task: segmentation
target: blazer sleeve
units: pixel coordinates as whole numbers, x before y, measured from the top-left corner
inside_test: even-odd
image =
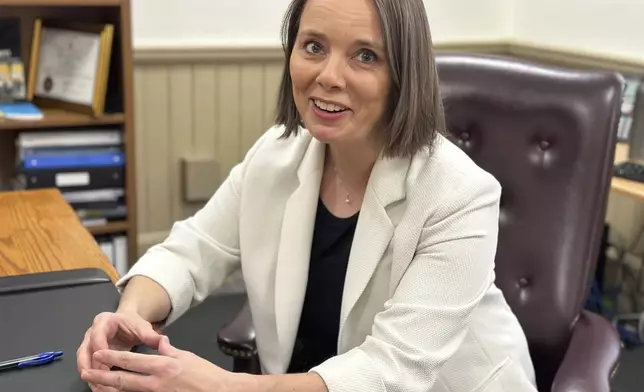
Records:
[[[447,192],[445,200],[436,200],[438,206],[425,223],[414,257],[391,297],[384,305],[384,310],[376,315],[371,333],[361,345],[343,354],[333,357],[312,370],[322,377],[330,392],[343,392],[428,391],[436,381],[440,369],[459,348],[467,333],[470,318],[494,280],[494,262],[496,251],[501,187],[493,177],[487,175],[465,181],[453,192]]]
[[[240,200],[244,175],[247,167],[266,136],[262,136],[249,151],[243,161],[235,166],[225,180],[204,207],[191,217],[174,224],[168,237],[161,243],[150,248],[132,267],[128,273],[117,282],[117,288],[122,291],[129,280],[134,276],[141,275],[152,279],[164,288],[170,297],[172,307],[171,312],[161,326],[168,326],[192,307],[200,303],[223,284],[226,278],[240,266],[239,224]]]

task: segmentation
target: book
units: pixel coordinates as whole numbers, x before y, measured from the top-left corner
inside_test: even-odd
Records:
[[[106,235],[96,236],[95,239],[100,248],[108,259],[113,265],[121,277],[127,273],[129,269],[127,236],[123,234],[118,234],[114,235]]]
[[[0,118],[5,118],[15,120],[39,120],[43,118],[43,115],[39,108],[30,102],[17,102],[13,103],[0,103]]]
[[[121,131],[115,130],[96,130],[74,129],[76,130],[45,132],[21,132],[16,139],[16,145],[19,150],[26,149],[64,147],[69,147],[92,146],[92,147],[121,145],[123,143]]]

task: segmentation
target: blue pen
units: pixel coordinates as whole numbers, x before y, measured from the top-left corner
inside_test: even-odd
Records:
[[[0,371],[5,370],[17,368],[21,368],[45,365],[51,363],[56,359],[63,355],[63,351],[55,351],[53,352],[44,352],[34,355],[0,362]]]

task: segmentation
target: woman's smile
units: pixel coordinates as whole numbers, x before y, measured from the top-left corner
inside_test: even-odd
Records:
[[[347,107],[340,104],[313,98],[309,102],[309,110],[312,110],[314,115],[318,117],[321,120],[334,121],[338,121],[346,119],[351,113],[351,110]]]

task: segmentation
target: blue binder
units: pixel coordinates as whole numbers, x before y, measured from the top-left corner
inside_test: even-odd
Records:
[[[92,153],[64,154],[35,155],[25,156],[23,163],[24,169],[53,169],[62,168],[85,167],[94,167],[121,166],[125,164],[125,156],[123,152],[113,152],[111,153],[102,153],[96,154]]]

